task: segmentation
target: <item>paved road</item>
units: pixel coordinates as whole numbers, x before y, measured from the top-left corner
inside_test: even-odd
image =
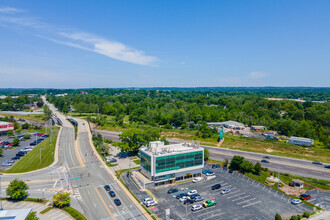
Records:
[[[262,163],[262,166],[274,170],[286,173],[289,173],[304,176],[320,179],[330,180],[330,170],[318,165],[313,165],[311,161],[278,156],[270,155],[270,163]],[[219,160],[230,159],[235,155],[239,155],[243,156],[247,159],[255,163],[260,162],[263,156],[267,155],[265,154],[235,150],[223,148],[214,147],[202,145],[205,148],[209,150],[211,159]],[[115,141],[119,141],[119,133],[117,132],[106,131],[96,130],[97,133],[99,133],[105,137]],[[169,139],[168,141],[172,144],[177,143],[182,143],[186,141],[181,140]]]
[[[67,121],[65,116],[56,110],[53,106],[46,102],[57,116],[63,123],[61,133],[58,140],[59,140],[58,162],[52,166],[38,171],[26,174],[8,175],[2,175],[2,184],[6,186],[9,182],[15,178],[19,178],[27,182],[30,188],[29,191],[30,197],[42,197],[47,199],[51,199],[53,194],[64,189],[68,189],[73,193],[71,205],[86,215],[88,219],[146,219],[136,207],[134,203],[130,200],[111,176],[106,171],[102,165],[92,153],[92,149],[89,140],[86,123],[83,126],[83,121],[79,119],[78,141],[75,146],[74,137],[74,130],[70,122]],[[116,207],[113,201],[103,187],[105,184],[109,184],[116,194],[116,198],[119,198],[122,202],[122,206]],[[5,188],[4,186],[1,191],[4,195]]]

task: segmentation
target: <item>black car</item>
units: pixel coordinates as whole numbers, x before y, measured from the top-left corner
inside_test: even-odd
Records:
[[[114,199],[114,203],[118,206],[122,205],[121,204],[121,201],[118,199]]]
[[[182,193],[177,196],[175,197],[178,199],[182,198],[183,196],[187,196],[187,194],[186,193]]]
[[[115,197],[116,196],[114,192],[115,191],[109,191],[109,195],[112,197]]]
[[[190,196],[190,199],[194,199],[193,200],[197,197],[201,195],[198,194],[194,194]]]
[[[19,152],[15,155],[19,157],[25,156],[25,154],[21,152]]]
[[[212,186],[211,189],[213,190],[220,189],[221,188],[221,184],[216,184]]]
[[[14,160],[19,160],[20,158],[20,156],[16,156],[10,159]]]
[[[326,165],[325,167],[324,165],[324,168],[328,168],[329,170],[330,166],[330,165]]]
[[[267,160],[261,160],[261,162],[267,163],[271,163]]]
[[[169,189],[168,192],[168,194],[172,194],[173,193],[178,192],[178,189]]]
[[[262,158],[269,159],[271,158],[269,156],[265,156]]]
[[[318,165],[322,165],[323,163],[320,161],[315,161],[311,163]]]
[[[182,203],[185,204],[191,204],[195,202],[193,199],[187,199]]]
[[[110,191],[110,186],[109,185],[105,185],[104,187],[106,191]]]
[[[30,146],[36,146],[37,144],[37,142],[34,142],[30,143]]]

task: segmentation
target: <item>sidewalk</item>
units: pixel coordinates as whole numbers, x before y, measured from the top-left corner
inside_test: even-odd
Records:
[[[325,212],[315,215],[309,218],[311,220],[325,220],[330,219],[330,211],[325,211]]]

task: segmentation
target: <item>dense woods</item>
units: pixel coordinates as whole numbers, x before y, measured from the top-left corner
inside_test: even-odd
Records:
[[[183,129],[194,129],[203,130],[202,133],[213,132],[208,130],[205,124],[207,122],[216,122],[230,120],[241,122],[247,125],[264,125],[269,129],[279,131],[282,135],[306,137],[318,140],[326,147],[330,148],[330,107],[329,102],[321,103],[310,101],[313,100],[329,100],[329,89],[321,89],[321,91],[294,90],[257,90],[249,91],[247,87],[247,91],[228,91],[202,90],[200,91],[179,89],[167,90],[156,90],[142,89],[138,90],[122,89],[93,89],[85,90],[89,94],[80,94],[82,90],[73,90],[68,92],[68,95],[62,97],[48,96],[49,101],[53,102],[61,111],[67,112],[71,109],[79,113],[99,113],[105,115],[113,116],[113,123],[124,126],[124,116],[129,117],[129,123],[134,123],[159,127],[171,128],[172,126]],[[306,102],[300,102],[287,100],[275,101],[264,99],[267,97],[298,98],[306,99]],[[103,125],[108,122],[101,117],[92,119]],[[201,124],[197,129],[194,124]]]

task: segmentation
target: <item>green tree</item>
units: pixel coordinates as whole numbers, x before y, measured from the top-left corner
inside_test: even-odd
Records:
[[[236,155],[232,158],[230,165],[230,168],[234,170],[240,170],[240,166],[243,162],[244,161],[244,157]]]
[[[282,219],[281,215],[277,213],[275,216],[275,220],[282,220]]]
[[[20,142],[18,138],[16,137],[15,137],[12,143],[13,146],[18,146]]]
[[[7,137],[8,135],[9,137],[14,135],[14,132],[11,130],[10,129],[7,133]]]
[[[144,140],[143,134],[140,130],[133,128],[134,129],[129,129],[125,131],[122,132],[119,136],[120,139],[122,143],[118,146],[122,149],[121,150],[125,152],[130,151],[138,151],[139,147],[145,143],[145,138]]]
[[[163,137],[159,140],[165,143],[163,144],[165,145],[169,145],[170,144],[169,141],[167,141],[165,137]]]
[[[22,129],[28,129],[29,128],[29,124],[28,123],[24,123],[22,126]]]
[[[30,212],[26,219],[27,220],[39,220],[39,218],[37,216],[36,212],[32,211],[33,212]]]
[[[299,220],[299,217],[297,216],[291,216],[290,220]]]
[[[308,218],[309,218],[310,214],[311,213],[305,212],[303,213],[303,217]]]
[[[53,196],[53,200],[54,206],[61,208],[65,206],[69,205],[69,204],[71,200],[70,194],[68,191],[67,193],[63,192],[59,192],[54,195]]]
[[[3,154],[3,148],[0,148],[0,155],[2,158]]]
[[[22,199],[28,195],[28,193],[27,191],[29,188],[25,182],[16,178],[12,181],[10,183],[7,189],[6,190],[7,195],[8,195],[11,199],[18,200]]]
[[[229,161],[226,157],[225,159],[223,167],[224,165],[224,167],[228,167]]]
[[[31,135],[29,134],[25,134],[24,137],[24,139],[27,139],[25,140],[30,139]]]
[[[146,129],[143,133],[143,137],[145,142],[144,144],[148,145],[150,143],[148,142],[154,141],[158,141],[160,138],[160,132],[158,128],[150,128]]]
[[[210,155],[209,150],[205,148],[204,149],[204,160],[208,160],[208,159]]]
[[[258,161],[254,166],[254,170],[255,174],[259,175],[262,169],[262,167],[260,163]]]
[[[253,172],[254,167],[253,163],[247,160],[243,160],[243,161],[240,165],[240,171],[243,173],[249,173]]]

